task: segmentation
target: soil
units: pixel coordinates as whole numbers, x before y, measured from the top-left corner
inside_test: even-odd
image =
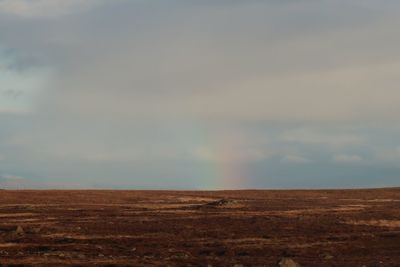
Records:
[[[383,189],[353,190],[258,190],[236,191],[26,191],[0,190],[0,265],[5,266],[208,266],[277,266],[282,258],[292,260],[301,266],[372,266],[400,266],[400,188]]]

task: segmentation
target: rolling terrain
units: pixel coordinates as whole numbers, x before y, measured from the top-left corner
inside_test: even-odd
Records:
[[[0,190],[0,265],[11,266],[197,266],[278,266],[277,262],[283,258],[290,258],[303,266],[400,266],[400,189],[347,190],[264,190],[230,191],[61,191],[54,190],[44,191],[27,190],[23,191]]]

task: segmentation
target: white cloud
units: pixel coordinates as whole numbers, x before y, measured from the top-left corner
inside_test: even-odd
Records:
[[[287,155],[282,158],[281,162],[288,163],[306,164],[307,163],[313,162],[313,160],[309,159],[308,158],[297,155]]]
[[[349,134],[337,132],[335,133],[312,129],[313,128],[299,128],[297,129],[289,130],[283,133],[280,140],[287,142],[293,142],[309,144],[322,144],[332,146],[355,145],[363,144],[364,140],[363,137],[353,134]]]
[[[359,163],[363,161],[363,158],[358,155],[351,155],[343,154],[333,155],[333,161],[339,163]]]
[[[137,162],[151,160],[172,160],[183,159],[184,157],[176,151],[172,150],[173,149],[167,150],[161,148],[156,151],[149,151],[144,149],[140,150],[136,149],[132,149],[131,151],[109,151],[101,153],[93,154],[85,154],[78,157],[81,160],[92,162]],[[59,155],[65,157],[73,158],[73,155]]]

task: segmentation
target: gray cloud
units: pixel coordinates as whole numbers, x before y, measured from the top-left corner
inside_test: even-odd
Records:
[[[399,77],[399,3],[393,0],[377,5],[375,1],[205,1],[51,1],[1,0],[0,5],[0,45],[6,53],[0,53],[0,62],[19,79],[10,79],[0,74],[0,110],[7,110],[0,114],[0,152],[8,156],[0,162],[0,171],[59,185],[80,184],[87,186],[158,186],[196,187],[209,186],[217,171],[212,174],[204,170],[232,167],[236,176],[249,177],[242,186],[298,186],[296,176],[304,178],[304,184],[349,185],[344,178],[362,173],[371,178],[376,172],[364,173],[354,161],[363,161],[362,167],[386,171],[389,185],[397,171],[398,153],[392,147],[399,147],[398,129],[394,127],[400,107]],[[32,75],[38,88],[19,97],[30,101],[16,104],[4,99],[16,96],[21,89],[15,89],[16,80],[26,81],[18,84],[18,88],[31,84]],[[337,168],[343,172],[337,183],[330,183],[323,178],[326,172],[334,173]],[[373,178],[351,182],[360,186],[374,185]],[[11,114],[10,110],[19,110],[28,103],[30,108],[23,114]],[[319,169],[320,181],[310,168]]]
[[[20,90],[6,89],[8,90],[4,90],[1,92],[3,96],[14,99],[20,98],[19,97],[24,94],[24,92]]]
[[[72,13],[78,12],[92,8],[95,6],[104,4],[108,0],[98,0],[94,1],[90,0],[83,1],[79,0],[71,0],[67,1],[57,0],[0,0],[0,13],[7,15],[12,15],[24,18],[40,18],[44,17],[49,18],[56,18],[60,16],[65,15]]]
[[[340,163],[351,163],[349,164],[355,163],[359,163],[363,161],[362,157],[361,157],[358,155],[354,155],[338,154],[339,155],[334,155],[333,158],[334,161]]]
[[[400,98],[396,86],[398,82],[397,72],[399,59],[396,52],[399,42],[395,18],[383,12],[375,14],[370,10],[359,11],[351,4],[337,3],[336,9],[353,8],[354,13],[344,14],[343,21],[325,9],[324,5],[307,2],[301,5],[284,3],[268,10],[269,5],[258,2],[248,5],[202,6],[183,4],[170,8],[170,15],[162,15],[158,6],[143,5],[139,6],[147,17],[140,16],[132,22],[134,27],[127,27],[128,14],[122,13],[121,17],[112,21],[108,14],[77,20],[69,30],[62,29],[63,36],[68,36],[69,46],[62,52],[61,65],[68,74],[55,81],[58,90],[52,92],[61,112],[90,116],[99,114],[138,119],[149,119],[169,117],[207,119],[211,117],[226,120],[308,120],[315,121],[338,120],[395,120]],[[317,29],[312,29],[309,15],[321,20]],[[98,23],[105,26],[104,30],[92,32]],[[318,12],[326,13],[327,17],[322,17]],[[293,15],[296,21],[289,19]]]

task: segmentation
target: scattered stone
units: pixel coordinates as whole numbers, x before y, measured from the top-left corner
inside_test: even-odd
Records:
[[[171,258],[178,259],[188,259],[190,257],[187,253],[183,252],[177,252],[172,256],[171,257]]]
[[[240,257],[247,256],[250,254],[246,251],[238,251],[234,253],[236,254],[235,255]]]
[[[17,236],[21,236],[25,235],[24,229],[20,226],[17,226],[16,231],[15,229],[15,233]]]
[[[232,267],[243,267],[243,265],[241,264],[236,264]]]
[[[289,258],[282,258],[278,263],[278,267],[300,267],[300,265],[296,262],[293,260]]]
[[[137,250],[136,247],[134,247],[130,250],[133,252]]]
[[[226,199],[222,199],[215,201],[207,203],[207,204],[204,205],[214,207],[219,206],[224,206],[232,203],[233,201]]]
[[[80,259],[86,259],[86,256],[83,254],[79,254],[76,256]]]
[[[36,234],[40,233],[41,229],[41,227],[36,227],[32,229],[32,231],[35,235]]]
[[[334,256],[329,254],[326,254],[322,257],[326,260],[330,260],[334,258]]]
[[[1,250],[0,251],[0,255],[8,256],[9,254],[7,251]]]

